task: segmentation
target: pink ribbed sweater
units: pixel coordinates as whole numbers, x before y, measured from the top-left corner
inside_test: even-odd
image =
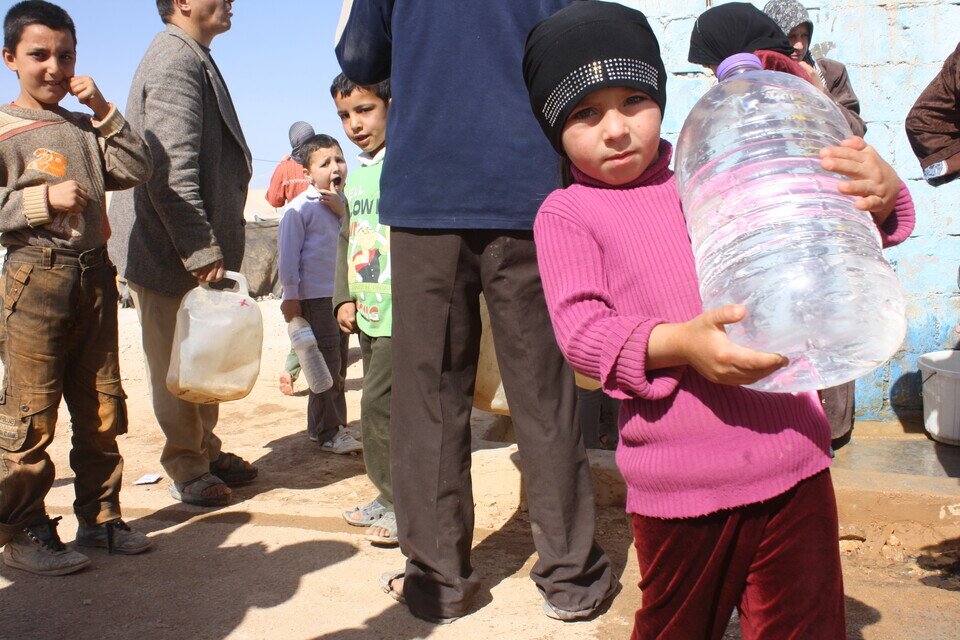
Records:
[[[622,400],[617,464],[628,486],[627,512],[667,518],[693,517],[769,499],[829,466],[830,428],[815,393],[775,394],[709,382],[690,366],[646,371],[646,348],[651,330],[659,323],[685,322],[702,312],[692,250],[672,171],[668,167],[673,147],[662,139],[659,157],[636,182],[616,188],[594,181],[573,168],[578,184],[552,193],[539,210],[534,230],[543,285],[558,343],[574,369],[601,382],[606,393]],[[906,187],[902,185],[895,211],[880,230],[886,247],[904,240],[913,228],[913,204]]]

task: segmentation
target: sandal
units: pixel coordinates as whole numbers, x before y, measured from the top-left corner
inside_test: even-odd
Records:
[[[356,507],[352,510],[342,512],[342,516],[346,522],[352,526],[363,527],[369,527],[378,522],[383,515],[387,512],[387,508],[375,499],[365,505]]]
[[[382,515],[378,521],[371,525],[364,537],[374,545],[389,546],[393,546],[398,544],[398,539],[396,515],[394,511],[388,511]],[[381,535],[370,533],[371,530],[376,528],[383,529],[387,534]]]
[[[215,507],[229,504],[231,497],[231,491],[221,479],[208,473],[189,481],[181,483],[175,481],[169,488],[170,495],[176,499],[187,504],[204,507]],[[215,495],[209,495],[209,490],[213,487],[222,487],[226,492]]]
[[[229,486],[236,486],[250,482],[256,478],[258,474],[258,468],[236,455],[231,453],[221,452],[216,460],[210,463],[210,473],[219,478]]]
[[[381,589],[393,599],[400,603],[405,604],[405,598],[403,594],[394,588],[393,583],[396,580],[405,578],[405,568],[395,569],[382,574],[379,579]],[[410,612],[413,616],[430,623],[440,625],[449,624],[459,619],[461,616],[440,617],[427,615],[416,612],[411,609]]]
[[[391,598],[400,603],[405,603],[405,599],[402,593],[393,588],[393,581],[404,578],[405,574],[405,568],[401,568],[395,570],[389,571],[382,574],[379,579],[380,586],[384,592],[388,594]]]

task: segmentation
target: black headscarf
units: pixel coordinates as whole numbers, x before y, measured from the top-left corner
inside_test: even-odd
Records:
[[[691,34],[688,61],[695,64],[706,65],[719,65],[725,58],[738,53],[751,53],[758,50],[770,50],[789,56],[794,50],[787,37],[775,21],[751,4],[737,2],[725,4],[709,9],[699,16]]]
[[[616,3],[589,1],[574,3],[537,24],[528,35],[523,63],[523,71],[532,109],[542,129],[556,150],[563,156],[561,140],[563,128],[571,111],[588,94],[601,88],[619,86],[634,88],[647,93],[663,112],[666,100],[666,74],[657,39],[643,13]]]

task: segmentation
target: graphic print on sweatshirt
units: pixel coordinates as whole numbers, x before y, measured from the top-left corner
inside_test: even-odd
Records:
[[[55,177],[65,177],[67,172],[67,162],[65,157],[61,154],[46,148],[39,148],[32,153],[35,159],[27,164],[26,168],[46,173]]]
[[[68,163],[64,155],[48,148],[42,147],[35,150],[32,155],[35,158],[26,165],[26,169],[41,172],[61,179],[67,175]],[[47,226],[48,230],[54,235],[68,239],[83,236],[86,224],[82,213],[58,213]]]
[[[380,190],[379,186],[382,161],[363,165],[350,174],[345,190],[350,207],[347,249],[347,274],[350,296],[357,304],[357,322],[361,331],[371,337],[389,337],[392,332],[392,312],[390,242],[390,226],[380,223]]]
[[[348,255],[350,267],[351,290],[358,292],[356,299],[358,311],[370,321],[376,323],[381,319],[379,305],[384,301],[383,294],[389,292],[389,285],[384,286],[390,279],[389,240],[389,229],[378,223],[374,223],[367,219],[351,221],[350,240]]]

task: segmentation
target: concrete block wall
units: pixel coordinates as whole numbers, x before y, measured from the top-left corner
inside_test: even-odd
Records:
[[[909,329],[901,350],[888,363],[857,381],[857,416],[864,419],[888,419],[918,415],[922,407],[917,357],[932,350],[960,348],[960,293],[957,282],[957,270],[960,265],[960,180],[934,189],[921,180],[919,165],[904,134],[903,120],[912,105],[960,41],[960,2],[921,0],[894,3],[878,0],[806,1],[814,23],[813,52],[845,63],[869,128],[865,139],[890,162],[909,186],[917,207],[917,226],[911,239],[886,253],[899,274],[908,296]],[[690,33],[697,16],[707,8],[724,2],[700,0],[615,0],[646,13],[659,39],[669,76],[667,108],[663,128],[664,136],[674,142],[690,109],[714,82],[713,76],[700,67],[686,62]],[[752,2],[760,9],[766,2]]]

